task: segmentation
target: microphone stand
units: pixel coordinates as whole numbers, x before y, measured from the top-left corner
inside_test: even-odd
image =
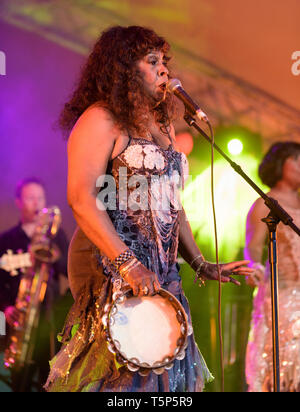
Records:
[[[200,127],[193,116],[192,116],[186,108],[184,119],[190,127],[194,127],[222,156],[241,177],[264,199],[266,205],[270,210],[270,214],[265,218],[261,220],[267,224],[269,235],[269,259],[271,270],[271,291],[272,313],[272,332],[273,354],[273,388],[274,392],[280,392],[280,375],[279,352],[279,348],[278,317],[279,313],[278,304],[278,267],[277,244],[277,227],[280,222],[290,226],[292,230],[300,236],[300,229],[293,223],[293,219],[280,205],[276,200],[266,195],[245,173],[240,166],[231,160],[212,140]]]

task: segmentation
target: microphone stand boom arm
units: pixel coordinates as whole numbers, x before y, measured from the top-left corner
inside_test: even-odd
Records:
[[[271,270],[272,325],[273,359],[273,372],[274,392],[280,392],[280,377],[279,354],[278,316],[278,268],[277,245],[277,227],[280,222],[282,222],[286,225],[290,226],[291,229],[300,236],[300,230],[293,222],[293,218],[280,205],[276,200],[266,195],[242,169],[239,165],[232,161],[212,140],[200,127],[190,113],[186,110],[184,117],[184,119],[190,127],[194,127],[222,156],[241,177],[258,193],[260,197],[264,199],[266,205],[270,210],[270,214],[265,218],[261,220],[267,224],[269,235],[269,258]]]

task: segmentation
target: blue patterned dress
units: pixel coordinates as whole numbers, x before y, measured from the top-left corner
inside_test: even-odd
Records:
[[[89,241],[79,227],[73,237],[69,252],[69,275],[70,285],[75,301],[74,305],[68,316],[64,330],[61,335],[62,349],[51,362],[51,371],[45,388],[49,391],[130,392],[191,392],[202,391],[205,385],[212,377],[195,342],[193,334],[188,337],[188,345],[184,360],[175,360],[173,368],[159,375],[152,372],[147,376],[141,376],[136,372],[131,372],[124,366],[119,365],[114,354],[108,351],[101,319],[105,305],[111,302],[115,283],[119,276],[107,257]],[[109,163],[107,173],[111,178],[106,186],[102,187],[99,192],[99,200],[106,205],[106,209],[120,238],[135,254],[145,267],[157,274],[161,287],[174,294],[184,307],[191,326],[191,318],[188,302],[183,292],[177,259],[179,231],[179,211],[180,203],[177,192],[188,172],[187,160],[184,154],[176,151],[171,144],[166,150],[150,140],[131,138],[125,150]]]

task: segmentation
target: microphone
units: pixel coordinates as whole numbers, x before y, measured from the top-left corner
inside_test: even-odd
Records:
[[[180,80],[173,78],[174,79],[170,79],[167,83],[167,90],[170,92],[175,94],[184,104],[186,108],[192,115],[196,115],[199,119],[203,121],[208,122],[208,117],[186,92],[183,88],[181,83]]]

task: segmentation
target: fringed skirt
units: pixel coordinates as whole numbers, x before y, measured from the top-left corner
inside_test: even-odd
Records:
[[[69,268],[70,286],[75,302],[67,318],[63,332],[59,336],[63,347],[50,363],[51,369],[45,388],[49,392],[186,392],[198,392],[202,391],[206,383],[213,379],[195,342],[193,334],[188,337],[188,345],[185,358],[181,360],[175,360],[173,368],[158,376],[153,372],[145,376],[141,376],[136,372],[130,372],[126,366],[122,366],[116,361],[116,357],[108,349],[102,319],[104,306],[112,301],[113,282],[111,278],[105,274],[97,258],[97,249],[86,237],[81,230],[77,230],[71,242],[69,256]],[[170,267],[165,283],[160,286],[174,294],[183,306],[191,323],[190,311],[187,300],[182,290],[180,278],[178,273],[179,265],[175,264]]]

